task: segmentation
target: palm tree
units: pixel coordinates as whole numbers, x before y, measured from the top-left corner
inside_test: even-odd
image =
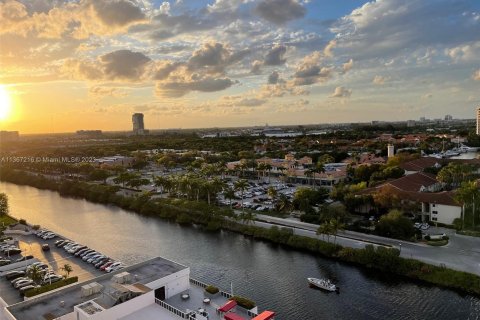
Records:
[[[316,232],[317,236],[318,235],[322,234],[322,237],[327,236],[327,242],[329,242],[329,236],[333,234],[333,230],[332,225],[330,222],[326,221],[319,226]]]
[[[268,175],[268,183],[270,183],[270,171],[271,171],[273,167],[269,164],[267,164],[269,163],[265,164],[265,170],[267,171]]]
[[[276,189],[274,187],[270,186],[267,191],[268,196],[273,200],[277,197],[278,193]]]
[[[276,203],[276,207],[278,212],[290,212],[292,208],[292,203],[288,197],[284,194],[281,193]]]
[[[230,200],[229,204],[231,209],[232,207],[232,199],[235,199],[235,190],[232,188],[227,188],[224,193],[224,195],[225,199],[229,199]]]
[[[34,265],[30,267],[27,274],[35,283],[37,283],[42,280],[43,276],[42,271],[39,267],[38,265]]]
[[[264,177],[266,168],[266,164],[262,162],[258,164],[257,167],[258,176],[258,180],[260,180],[260,174],[261,172],[263,177]]]
[[[249,185],[247,180],[243,179],[242,179],[235,181],[235,189],[241,192],[241,197],[242,213],[244,212],[243,199],[244,199],[243,194],[244,196],[244,192],[248,187]]]
[[[341,223],[339,220],[334,218],[335,219],[331,219],[330,222],[331,231],[333,232],[334,236],[334,244],[336,244],[336,240],[337,232],[340,230],[344,230],[345,224]]]
[[[73,270],[73,268],[68,264],[64,264],[64,266],[60,269],[65,272],[65,279],[69,277],[69,275]]]

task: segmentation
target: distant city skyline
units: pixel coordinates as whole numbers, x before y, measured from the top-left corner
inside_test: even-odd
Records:
[[[0,4],[0,130],[17,130],[24,133],[63,132],[94,129],[109,131],[126,131],[132,128],[131,114],[143,113],[151,129],[257,126],[268,122],[271,126],[329,123],[418,120],[422,117],[441,120],[447,115],[457,118],[474,118],[480,102],[480,2],[472,0],[388,0],[368,2],[364,0],[326,1],[286,0],[230,0],[170,1],[128,0],[106,1],[79,0],[75,1],[7,0]]]

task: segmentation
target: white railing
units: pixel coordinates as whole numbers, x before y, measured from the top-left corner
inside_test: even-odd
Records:
[[[171,312],[180,317],[183,319],[187,319],[192,318],[184,312],[170,305],[163,301],[156,298],[155,299],[155,303],[166,309]]]

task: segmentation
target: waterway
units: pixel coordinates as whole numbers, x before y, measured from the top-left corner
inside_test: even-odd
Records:
[[[480,319],[480,299],[468,295],[464,296],[452,291],[401,280],[345,264],[248,238],[231,232],[207,233],[194,227],[184,227],[157,218],[145,217],[114,207],[96,204],[81,200],[61,197],[58,193],[1,182],[0,192],[5,192],[9,197],[12,216],[26,219],[29,223],[37,224],[80,242],[127,263],[135,263],[154,256],[161,256],[189,266],[193,277],[208,283],[215,284],[229,291],[232,286],[235,294],[247,296],[257,302],[261,309],[267,308],[276,311],[280,320],[363,319]],[[340,294],[330,294],[309,288],[306,281],[306,277],[331,278],[341,287]]]

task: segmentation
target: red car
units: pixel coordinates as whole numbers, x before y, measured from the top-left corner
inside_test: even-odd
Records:
[[[113,264],[113,261],[109,261],[109,262],[101,266],[100,269],[101,270],[103,271],[112,264]]]

